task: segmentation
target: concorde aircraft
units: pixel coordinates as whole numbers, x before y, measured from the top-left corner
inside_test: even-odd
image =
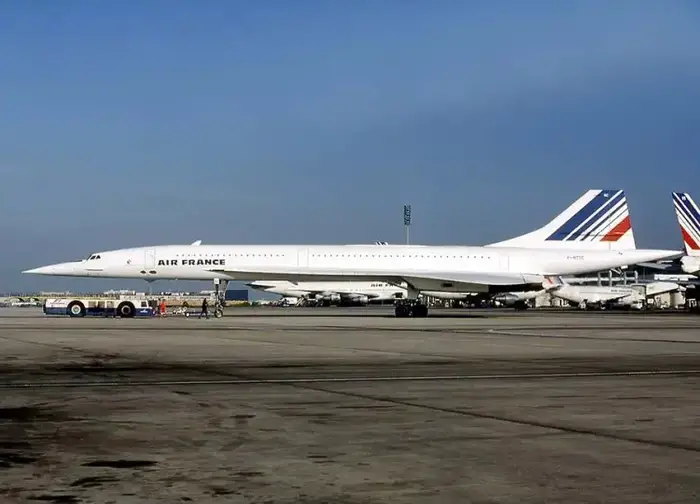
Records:
[[[24,271],[31,274],[79,277],[203,280],[214,280],[217,287],[230,281],[288,280],[293,281],[383,281],[398,285],[407,284],[407,298],[397,301],[395,312],[397,317],[425,317],[429,311],[417,296],[422,291],[497,293],[541,288],[545,276],[582,274],[681,256],[681,251],[637,249],[624,238],[629,230],[629,216],[613,229],[599,230],[599,222],[609,222],[608,215],[616,214],[624,191],[594,191],[596,196],[566,219],[559,216],[542,228],[523,236],[520,245],[517,238],[489,246],[334,245],[162,245],[123,249],[94,253],[84,260],[50,265]],[[553,242],[566,242],[553,247]]]

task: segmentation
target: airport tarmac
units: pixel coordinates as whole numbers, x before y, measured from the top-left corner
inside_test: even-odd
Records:
[[[392,308],[232,308],[223,319],[170,318],[141,320],[48,318],[35,309],[0,309],[0,387],[3,399],[0,411],[0,494],[2,502],[125,503],[386,503],[685,503],[700,502],[700,315],[514,312],[509,310],[433,310],[428,319],[395,319]]]

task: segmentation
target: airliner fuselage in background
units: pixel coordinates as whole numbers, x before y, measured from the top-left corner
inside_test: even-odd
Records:
[[[259,291],[280,295],[286,298],[297,298],[306,301],[318,301],[331,304],[336,303],[365,304],[391,301],[406,297],[406,289],[384,282],[355,282],[351,281],[343,282],[294,282],[274,280],[247,282],[247,286]]]
[[[347,302],[365,304],[392,301],[407,298],[407,287],[403,285],[398,286],[383,281],[365,282],[348,281],[320,282],[292,282],[285,280],[260,280],[246,283],[247,286],[259,291],[276,294],[290,298],[301,298],[309,300],[316,300],[330,302]],[[423,295],[445,300],[459,300],[471,297],[471,293],[433,291],[422,291]]]

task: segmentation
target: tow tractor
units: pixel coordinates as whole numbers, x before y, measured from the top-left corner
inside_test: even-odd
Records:
[[[156,312],[156,307],[147,299],[134,297],[122,296],[118,299],[112,298],[47,298],[43,305],[43,312],[47,315],[78,317],[90,316],[131,318],[138,317],[152,317]]]
[[[61,298],[47,298],[43,305],[43,311],[45,315],[60,316],[67,316],[75,318],[88,317],[102,317],[139,318],[152,317],[158,313],[157,301],[150,301],[146,298],[130,296],[119,296],[119,298],[73,298],[69,297]],[[215,288],[215,296],[213,313],[214,317],[219,318],[223,317],[223,311],[225,304],[225,294],[228,284],[228,280],[218,280],[214,280]],[[187,315],[188,310],[185,306],[172,313],[176,315]]]

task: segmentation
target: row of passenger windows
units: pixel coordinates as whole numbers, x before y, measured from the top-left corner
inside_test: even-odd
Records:
[[[220,253],[215,254],[176,254],[175,257],[183,257],[181,258],[192,257],[190,258],[199,257],[221,258],[224,257],[287,257],[286,254],[263,254],[259,253],[235,254],[230,253],[226,254]]]
[[[315,258],[359,258],[415,258],[419,258],[470,259],[491,259],[491,256],[436,255],[426,254],[311,254],[310,257]],[[176,257],[242,257],[287,257],[287,254],[272,254],[250,253],[241,254],[233,253],[223,254],[225,253],[219,253],[215,254],[176,254]]]

